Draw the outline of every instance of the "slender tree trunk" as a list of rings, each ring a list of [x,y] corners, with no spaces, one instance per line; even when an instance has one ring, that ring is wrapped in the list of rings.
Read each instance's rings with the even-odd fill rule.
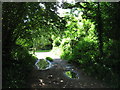
[[[97,25],[98,23],[97,27],[98,35],[99,45],[100,57],[104,56],[103,55],[103,40],[102,35],[103,31],[102,28],[103,30],[102,25],[102,21],[101,14],[100,5],[98,1],[97,6],[98,4],[97,13]]]

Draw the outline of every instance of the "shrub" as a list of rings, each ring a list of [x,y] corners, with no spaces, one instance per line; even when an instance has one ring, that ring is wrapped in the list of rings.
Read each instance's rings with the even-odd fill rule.
[[[31,72],[33,68],[36,60],[37,58],[28,53],[28,51],[22,47],[20,46],[14,46],[14,49],[12,49],[11,54],[11,60],[10,58],[9,62],[5,60],[4,61],[6,62],[3,62],[3,68],[4,66],[3,72],[4,70],[3,75],[3,88],[25,88],[27,83],[27,78],[28,80],[27,75],[28,77],[30,70]],[[9,68],[5,65],[8,65],[9,64]]]
[[[60,56],[62,59],[71,60],[72,51],[71,44],[70,46],[71,39],[66,39],[68,38],[64,39],[63,40],[60,47],[61,47],[62,52]]]
[[[54,60],[50,57],[46,57],[46,60],[48,60],[52,62]]]
[[[56,40],[55,42],[55,46],[59,46],[60,45],[60,41]]]
[[[55,38],[53,44],[54,47],[56,47],[60,46],[61,42],[60,43],[60,38]]]

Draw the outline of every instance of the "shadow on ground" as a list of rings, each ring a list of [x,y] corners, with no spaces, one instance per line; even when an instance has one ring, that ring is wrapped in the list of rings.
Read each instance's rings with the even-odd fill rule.
[[[102,83],[94,78],[92,78],[88,76],[86,76],[84,72],[76,67],[70,64],[65,60],[61,60],[59,57],[55,57],[58,59],[54,59],[54,61],[52,63],[52,67],[50,69],[42,71],[41,70],[37,70],[34,68],[32,72],[31,70],[30,76],[27,78],[29,78],[28,85],[29,88],[109,88],[103,83]],[[79,79],[72,79],[66,76],[64,73],[66,70],[72,70],[76,72],[77,72],[77,73],[79,77]],[[46,53],[46,55],[51,56],[51,54],[50,53]],[[42,54],[43,56],[43,52],[40,56],[40,54],[39,52],[40,57]],[[45,52],[44,55],[45,57]]]

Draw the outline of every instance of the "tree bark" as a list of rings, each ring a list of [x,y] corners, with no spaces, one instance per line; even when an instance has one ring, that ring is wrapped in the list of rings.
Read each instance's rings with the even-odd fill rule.
[[[98,4],[97,13],[97,27],[98,35],[99,45],[100,57],[104,56],[103,55],[103,39],[102,36],[103,32],[102,28],[103,30],[102,25],[102,21],[101,14],[100,5],[98,1],[97,6]]]

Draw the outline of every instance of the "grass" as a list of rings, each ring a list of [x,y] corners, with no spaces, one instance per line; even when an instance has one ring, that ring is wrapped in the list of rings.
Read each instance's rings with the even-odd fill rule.
[[[36,50],[38,51],[34,51],[37,52],[50,52],[52,50]]]

